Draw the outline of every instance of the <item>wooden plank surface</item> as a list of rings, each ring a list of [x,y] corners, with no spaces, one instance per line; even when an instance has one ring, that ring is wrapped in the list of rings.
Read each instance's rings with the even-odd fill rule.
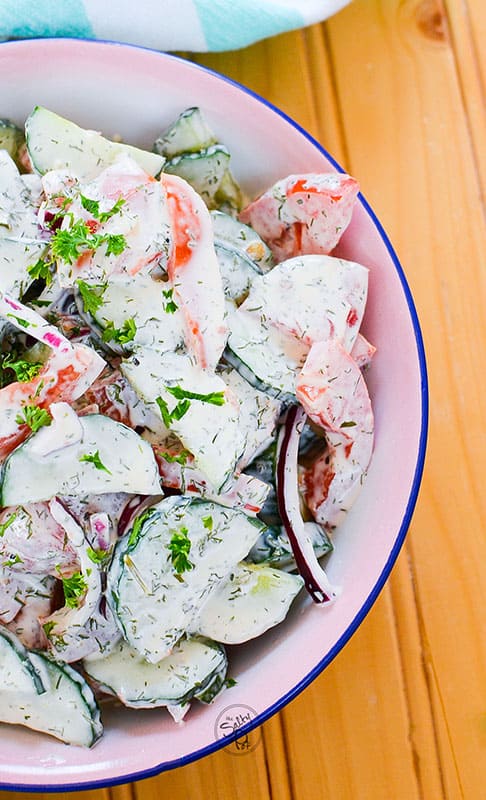
[[[485,558],[486,495],[481,485],[486,468],[485,442],[486,243],[483,201],[486,175],[485,96],[486,72],[486,5],[483,0],[356,0],[324,25],[280,36],[239,52],[204,56],[197,59],[247,85],[286,111],[313,134],[358,179],[396,247],[414,295],[422,325],[427,353],[431,395],[430,437],[425,476],[408,540],[384,592],[352,640],[324,673],[286,709],[263,726],[261,741],[251,753],[239,756],[223,751],[183,768],[134,785],[78,794],[80,800],[136,800],[221,798],[347,800],[479,800],[486,797],[486,701]],[[13,797],[0,791],[0,800]]]

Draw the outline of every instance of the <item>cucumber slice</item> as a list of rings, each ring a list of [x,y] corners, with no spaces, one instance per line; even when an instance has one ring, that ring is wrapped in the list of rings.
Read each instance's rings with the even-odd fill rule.
[[[12,633],[1,628],[0,633],[0,721],[11,724],[19,724],[37,731],[48,733],[70,744],[91,746],[99,739],[102,733],[99,710],[91,690],[84,679],[70,667],[53,662],[42,653],[28,651]]]
[[[0,119],[0,150],[6,150],[10,157],[18,164],[18,155],[21,147],[24,142],[24,132],[8,119]]]
[[[275,437],[276,428],[281,409],[281,403],[276,399],[271,397],[252,386],[233,369],[226,369],[222,371],[222,376],[225,382],[234,392],[240,404],[239,422],[240,428],[245,432],[246,444],[245,449],[238,463],[238,469],[243,471],[250,462],[271,445]]]
[[[150,663],[156,663],[166,656],[181,637],[192,625],[202,605],[231,572],[235,564],[247,554],[264,527],[261,522],[242,513],[210,502],[174,496],[164,499],[135,520],[130,531],[118,544],[108,575],[108,588],[111,598],[110,602],[128,643]],[[172,560],[177,541],[184,542],[183,558]]]
[[[155,142],[153,147],[153,151],[169,159],[184,153],[193,153],[207,148],[216,143],[217,139],[207,124],[199,108],[191,107],[182,112],[176,120],[164,131],[160,135]]]
[[[121,364],[121,369],[135,391],[160,418],[161,414],[160,403],[166,404],[169,415],[173,414],[179,402],[169,391],[179,386],[184,391],[206,396],[216,393],[223,393],[224,401],[221,405],[190,398],[188,407],[180,418],[174,417],[170,419],[170,429],[193,455],[197,466],[206,477],[212,488],[218,491],[225,485],[234,471],[237,462],[245,448],[245,435],[239,423],[239,406],[235,398],[225,394],[227,386],[219,376],[195,367],[190,357],[182,353],[162,353],[146,348],[138,350]]]
[[[79,418],[81,434],[80,440],[66,447],[63,442],[64,430],[59,432],[60,439],[56,450],[56,423],[40,430],[12,452],[2,466],[0,502],[3,506],[18,505],[46,500],[56,495],[76,495],[103,494],[111,492],[123,492],[139,494],[160,494],[158,471],[152,448],[132,429],[103,415],[93,414]]]
[[[212,210],[211,215],[213,226],[215,245],[224,247],[241,252],[250,259],[252,263],[258,267],[258,272],[265,272],[272,268],[274,264],[273,256],[269,248],[257,233],[250,226],[246,225],[229,215],[217,210]]]
[[[226,246],[215,242],[215,250],[220,269],[224,293],[226,297],[236,305],[240,305],[246,298],[251,287],[252,281],[260,272],[257,266],[241,251]]]
[[[157,663],[148,663],[124,640],[120,641],[106,658],[88,658],[82,663],[87,674],[101,685],[103,689],[116,695],[124,705],[134,708],[151,708],[186,704],[194,697],[202,697],[218,683],[222,688],[227,670],[227,657],[223,647],[207,639],[200,637],[182,638],[174,647],[170,654]]]
[[[296,569],[295,561],[290,543],[284,528],[270,527],[265,530],[250,551],[248,557],[253,563],[258,564],[264,563],[280,569]],[[325,530],[315,523],[305,522],[305,529],[311,539],[313,548],[317,558],[320,558],[333,550],[333,544]]]
[[[230,331],[225,358],[244,378],[257,388],[285,401],[295,399],[296,375],[303,365],[308,348],[300,341],[284,334],[284,332],[268,325],[258,306],[255,310],[245,308],[249,301],[248,297],[244,304],[229,317]]]
[[[184,323],[179,309],[167,312],[167,308],[172,309],[174,304],[169,305],[170,289],[166,283],[154,281],[150,276],[139,275],[131,279],[125,276],[119,281],[112,279],[107,283],[100,294],[101,304],[92,317],[86,313],[83,298],[78,288],[75,289],[75,298],[80,314],[88,319],[88,324],[92,325],[93,319],[102,332],[111,321],[116,329],[121,329],[127,319],[133,319],[136,329],[134,337],[127,345],[131,350],[136,346],[148,347],[160,352],[179,349],[184,343]],[[165,289],[167,297],[162,294]]]
[[[164,165],[164,172],[176,175],[187,181],[197,192],[205,202],[209,209],[216,209],[225,204],[235,209],[241,208],[241,191],[229,172],[230,153],[224,145],[216,144],[195,153],[184,153],[173,158]]]
[[[33,281],[27,270],[28,266],[35,263],[47,250],[47,242],[40,240],[36,211],[31,192],[20,174],[16,165],[5,150],[0,150],[0,290],[18,299]]]
[[[21,693],[27,695],[37,695],[47,691],[40,673],[29,658],[29,652],[15,635],[6,628],[0,627],[0,719],[2,719],[4,710],[8,705],[9,701],[14,703],[16,694]]]
[[[92,691],[83,677],[70,666],[52,661],[41,652],[29,652],[29,658],[34,668],[42,675],[45,691],[38,695],[21,692],[14,694],[10,702],[2,697],[1,708],[2,721],[23,725],[31,729],[51,735],[68,744],[90,747],[101,737],[103,730],[100,718],[100,712]]]
[[[68,169],[76,175],[80,181],[88,181],[100,174],[105,168],[114,162],[119,154],[125,153],[132,157],[148,174],[155,176],[159,174],[164,163],[164,158],[159,154],[151,153],[129,145],[110,141],[95,131],[87,130],[43,107],[37,105],[27,119],[25,127],[28,152],[35,170],[41,174],[54,169]]]
[[[281,622],[285,618],[292,602],[304,584],[303,579],[297,575],[293,575],[265,566],[242,563],[235,567],[228,579],[220,584],[205,603],[195,625],[195,630],[220,642],[231,644],[238,644],[257,637]]]

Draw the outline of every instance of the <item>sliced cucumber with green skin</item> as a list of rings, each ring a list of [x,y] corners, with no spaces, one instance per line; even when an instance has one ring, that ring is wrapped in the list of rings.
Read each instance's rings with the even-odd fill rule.
[[[16,694],[21,693],[27,695],[37,695],[47,691],[43,681],[41,674],[31,661],[27,650],[16,635],[2,626],[0,630],[0,721],[3,716],[3,712],[9,701],[15,702]]]
[[[118,544],[108,575],[108,587],[110,602],[125,637],[129,644],[149,662],[156,663],[166,656],[185,632],[190,629],[202,605],[225,579],[230,575],[234,565],[244,558],[264,528],[261,522],[242,513],[207,501],[193,500],[186,497],[169,497],[154,506],[133,522],[131,530]],[[185,542],[183,556],[178,559],[172,556],[178,542]]]
[[[299,576],[280,571],[271,567],[246,563],[241,563],[236,566],[227,580],[220,584],[205,603],[195,624],[195,630],[220,642],[228,644],[239,644],[259,636],[282,621],[287,614],[290,606],[304,584],[303,579]]]
[[[91,746],[100,738],[102,731],[99,709],[91,689],[82,676],[70,667],[53,662],[45,654],[27,650],[16,636],[2,628],[0,632],[0,721],[11,724],[19,724],[34,730],[52,735],[69,744]]]
[[[68,744],[91,747],[98,741],[103,732],[99,708],[92,691],[84,678],[69,665],[54,662],[41,652],[30,652],[29,657],[35,669],[41,674],[45,689],[43,693],[35,696],[19,693],[16,697],[15,702],[8,706],[1,704],[3,721],[20,724],[37,731],[51,735]]]
[[[221,373],[225,382],[234,392],[240,404],[239,423],[246,436],[246,444],[245,449],[238,463],[238,469],[243,470],[256,457],[270,446],[275,437],[276,428],[281,409],[281,403],[276,399],[271,397],[252,386],[233,369],[226,369]]]
[[[228,317],[230,330],[225,357],[244,378],[258,388],[284,401],[295,398],[296,375],[303,365],[308,350],[303,343],[266,323],[258,308],[254,310],[242,306]],[[231,351],[232,356],[227,353]]]
[[[120,329],[129,318],[134,321],[136,329],[134,337],[127,345],[131,350],[136,346],[149,347],[160,352],[179,349],[184,343],[184,324],[179,308],[173,309],[174,303],[170,304],[171,291],[168,284],[160,281],[155,281],[149,276],[137,275],[136,279],[123,276],[123,280],[110,280],[102,290],[94,288],[95,293],[99,293],[101,304],[92,317],[86,314],[83,298],[78,288],[74,289],[76,302],[82,317],[88,316],[89,324],[94,320],[101,333],[109,323],[113,323],[116,329]]]
[[[220,269],[225,297],[237,305],[241,304],[247,296],[254,278],[260,271],[256,265],[241,251],[236,250],[215,242],[215,250]]]
[[[60,429],[58,438],[54,422],[48,428],[42,428],[14,450],[2,466],[0,502],[3,506],[18,505],[46,500],[56,495],[72,495],[103,494],[111,492],[123,492],[139,494],[160,494],[160,484],[156,462],[151,446],[132,429],[103,415],[93,414],[79,418],[80,436],[73,444],[65,446],[65,431]]]
[[[18,164],[18,155],[21,147],[25,140],[23,131],[11,121],[7,119],[0,119],[0,150],[6,150],[10,157]]]
[[[256,564],[264,563],[280,569],[295,569],[296,567],[291,545],[283,527],[269,527],[259,538],[248,554],[248,559]],[[333,550],[333,544],[325,530],[315,523],[305,522],[305,529],[310,535],[316,556],[320,558]]]
[[[176,175],[187,181],[197,192],[205,202],[209,209],[216,209],[225,204],[237,209],[241,208],[241,191],[229,172],[230,153],[224,145],[216,144],[194,153],[184,153],[173,158],[164,165],[164,172]]]
[[[160,418],[161,414],[160,404],[166,404],[170,417],[170,429],[182,442],[185,448],[193,454],[197,467],[203,472],[212,488],[218,491],[228,482],[245,447],[245,434],[239,423],[239,405],[236,399],[227,392],[226,384],[218,375],[200,369],[194,365],[190,357],[184,353],[172,352],[161,353],[148,348],[140,348],[128,359],[122,362],[121,370],[135,391]],[[180,402],[170,392],[177,387],[184,391],[202,396],[219,395],[216,403],[206,402],[202,399],[189,399],[187,408],[179,419],[173,415]]]
[[[25,127],[28,152],[35,170],[41,174],[56,169],[68,169],[81,180],[90,180],[98,175],[107,167],[114,162],[120,153],[127,153],[149,174],[155,176],[160,173],[165,160],[161,155],[142,150],[130,145],[110,141],[95,131],[87,130],[43,107],[37,105],[27,119]]]
[[[218,210],[212,210],[211,215],[213,226],[215,245],[240,252],[247,256],[256,267],[260,273],[266,272],[274,266],[273,256],[269,248],[257,233],[251,227],[240,222],[233,217]]]
[[[216,136],[207,124],[199,108],[191,107],[182,112],[176,120],[164,131],[160,135],[155,142],[153,147],[153,151],[169,159],[184,153],[193,153],[209,147],[217,142]]]
[[[16,165],[6,151],[0,150],[0,289],[18,300],[32,282],[32,279],[28,272],[28,266],[35,263],[46,251],[48,243],[40,238],[36,210],[31,192],[20,174]]]
[[[124,705],[134,708],[152,708],[186,704],[194,697],[203,697],[218,683],[220,689],[223,685],[227,670],[227,657],[223,647],[203,637],[181,638],[174,647],[171,653],[157,663],[149,663],[124,640],[120,641],[106,658],[86,658],[83,663],[86,673],[99,684],[101,688],[116,695]]]

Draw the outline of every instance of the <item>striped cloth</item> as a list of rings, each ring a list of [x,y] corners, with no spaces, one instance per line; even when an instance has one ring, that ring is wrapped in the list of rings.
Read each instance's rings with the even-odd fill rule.
[[[323,20],[347,4],[350,0],[116,0],[0,0],[0,40],[40,37],[72,37],[94,39],[107,39],[145,46],[165,51],[182,50],[197,52],[226,50],[240,48],[259,40],[285,31],[299,28]]]

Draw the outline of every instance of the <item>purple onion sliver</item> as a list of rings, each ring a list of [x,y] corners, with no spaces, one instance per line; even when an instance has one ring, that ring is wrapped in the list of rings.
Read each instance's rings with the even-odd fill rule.
[[[297,567],[304,581],[306,589],[314,601],[319,604],[331,601],[337,596],[338,592],[332,585],[318,561],[311,543],[306,533],[300,510],[297,458],[300,434],[307,415],[299,404],[289,408],[286,420],[280,431],[278,443],[277,472],[276,476],[278,509],[292,548]]]

